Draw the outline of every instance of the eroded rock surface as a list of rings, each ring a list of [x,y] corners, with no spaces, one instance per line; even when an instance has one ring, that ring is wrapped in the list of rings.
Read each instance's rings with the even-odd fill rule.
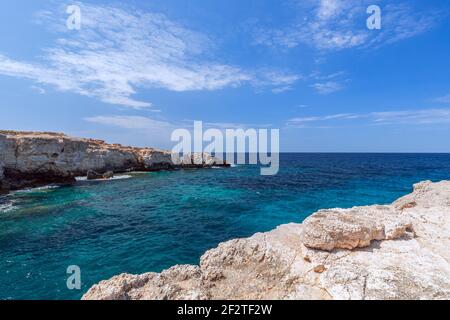
[[[359,207],[351,209],[342,209],[324,210],[320,211],[308,218],[303,223],[303,230],[301,236],[301,240],[304,245],[309,248],[330,251],[334,249],[350,249],[368,247],[372,241],[390,240],[413,235],[413,229],[411,221],[406,217],[400,214],[391,206],[369,206],[367,207]]]
[[[228,241],[205,253],[201,258],[199,266],[176,266],[159,274],[130,275],[124,274],[95,285],[84,295],[83,299],[450,299],[450,192],[450,182],[443,181],[438,183],[424,182],[415,185],[414,192],[387,206],[356,207],[351,209],[322,210],[305,220],[304,224],[287,224],[267,233],[260,233],[248,238]]]
[[[174,163],[170,152],[151,148],[140,148],[128,147],[117,144],[108,144],[101,140],[74,138],[60,133],[0,131],[0,192],[29,187],[34,187],[50,183],[58,183],[73,182],[76,176],[85,176],[89,170],[102,175],[108,172],[123,172],[135,170],[150,171],[178,168],[205,167],[224,165],[223,162],[207,154],[195,155],[200,159],[200,163],[194,163],[192,159],[178,163]]]

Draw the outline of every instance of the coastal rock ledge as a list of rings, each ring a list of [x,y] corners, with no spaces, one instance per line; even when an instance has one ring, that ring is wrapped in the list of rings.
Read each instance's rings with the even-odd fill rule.
[[[173,267],[161,273],[148,273],[140,275],[122,274],[95,285],[84,295],[83,299],[266,299],[450,299],[450,181],[435,183],[427,181],[415,185],[413,193],[402,198],[390,205],[358,207],[347,209],[322,210],[309,217],[301,224],[288,224],[266,233],[259,233],[249,238],[232,240],[221,244],[216,248],[207,252],[201,257],[199,266],[186,265]]]
[[[167,151],[150,148],[125,147],[119,144],[108,144],[101,140],[74,138],[61,133],[43,132],[0,131],[0,193],[25,188],[36,187],[52,183],[69,183],[74,182],[76,176],[86,176],[89,171],[95,172],[101,175],[133,171],[153,171],[180,168],[195,168],[217,166],[228,166],[223,161],[205,153],[192,155],[189,159],[180,159],[179,163],[173,163],[171,153]]]

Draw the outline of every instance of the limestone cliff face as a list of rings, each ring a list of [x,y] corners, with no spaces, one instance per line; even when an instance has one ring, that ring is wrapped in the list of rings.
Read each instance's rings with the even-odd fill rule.
[[[183,162],[183,164],[172,163],[171,152],[149,148],[139,148],[127,147],[116,144],[108,144],[100,140],[74,138],[62,134],[52,133],[0,131],[0,191],[12,190],[27,187],[32,187],[50,183],[61,183],[74,181],[75,176],[86,175],[87,171],[92,170],[102,173],[108,171],[121,172],[135,170],[141,170],[148,171],[174,168],[179,167],[205,167],[215,165],[224,165],[221,161],[206,154],[201,155],[203,161],[197,162]]]
[[[322,210],[306,219],[303,224],[283,225],[270,232],[257,234],[249,238],[228,241],[205,253],[201,258],[199,266],[175,266],[161,273],[149,273],[141,275],[123,274],[95,285],[84,295],[83,299],[450,299],[450,201],[450,182],[423,182],[414,186],[414,192],[389,205],[360,207],[349,209]]]

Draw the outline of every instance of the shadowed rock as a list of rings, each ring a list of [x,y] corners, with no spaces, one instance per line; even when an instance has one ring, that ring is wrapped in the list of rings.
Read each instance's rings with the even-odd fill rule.
[[[107,179],[112,179],[114,176],[114,172],[110,171],[107,172],[102,174],[94,171],[93,170],[89,170],[87,173],[87,180]]]

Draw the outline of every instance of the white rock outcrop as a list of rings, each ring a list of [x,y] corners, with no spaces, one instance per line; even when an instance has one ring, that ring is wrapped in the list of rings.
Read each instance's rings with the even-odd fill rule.
[[[414,185],[414,192],[387,206],[356,207],[351,209],[322,210],[306,219],[303,224],[288,224],[266,233],[260,233],[248,238],[228,241],[205,253],[201,258],[199,266],[176,266],[160,273],[151,273],[140,275],[123,274],[95,285],[84,295],[83,299],[450,299],[450,205],[450,181],[434,183],[428,181]]]
[[[60,133],[0,131],[0,191],[4,191],[37,186],[49,183],[61,183],[74,181],[75,176],[86,175],[89,170],[103,174],[109,171],[114,172],[120,172],[136,170],[151,171],[176,168],[205,167],[216,165],[224,165],[221,161],[207,154],[203,155],[205,161],[201,161],[199,166],[190,161],[181,163],[173,163],[171,152],[150,148],[140,148],[128,147],[117,144],[108,144],[101,140],[74,138]]]

